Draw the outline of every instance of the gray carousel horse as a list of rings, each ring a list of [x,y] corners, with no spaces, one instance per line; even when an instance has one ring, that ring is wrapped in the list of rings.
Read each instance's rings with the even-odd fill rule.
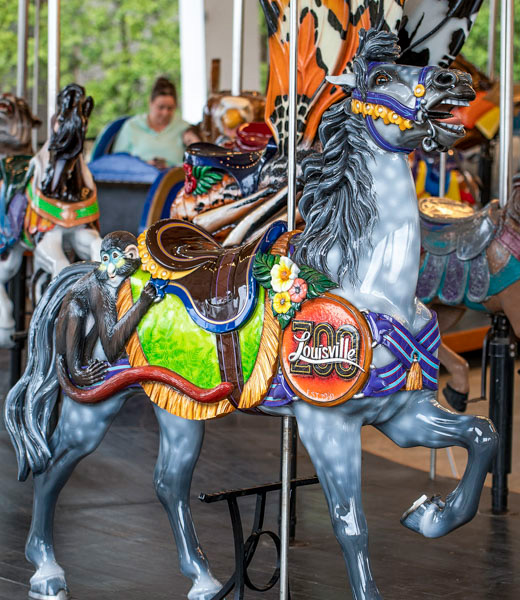
[[[160,449],[154,477],[157,493],[169,516],[179,554],[180,570],[192,580],[189,600],[209,600],[221,589],[198,542],[190,511],[189,489],[204,436],[204,419],[222,415],[237,408],[296,417],[300,435],[315,467],[328,503],[333,528],[346,562],[354,599],[374,600],[382,597],[372,576],[368,551],[368,531],[361,498],[361,427],[372,424],[401,447],[465,447],[469,457],[463,477],[447,498],[421,496],[402,517],[402,525],[426,537],[442,537],[475,517],[486,473],[496,450],[497,434],[488,418],[451,413],[436,402],[439,334],[435,316],[416,297],[420,250],[420,226],[415,189],[407,158],[408,151],[420,145],[428,149],[448,147],[463,134],[462,128],[443,123],[451,108],[474,98],[468,75],[439,67],[408,67],[394,64],[399,51],[394,34],[362,30],[352,73],[330,79],[351,95],[326,111],[319,130],[323,150],[304,162],[305,190],[299,206],[307,226],[292,242],[294,253],[288,258],[288,235],[277,232],[250,247],[225,250],[194,225],[172,220],[160,221],[135,242],[129,234],[112,234],[103,241],[100,265],[89,263],[68,266],[48,287],[32,319],[27,369],[6,400],[5,421],[17,453],[20,480],[34,473],[34,508],[25,554],[36,570],[31,580],[30,598],[60,600],[69,597],[64,571],[56,561],[52,531],[57,497],[79,461],[96,449],[129,394],[120,387],[139,380],[153,402],[160,429]],[[318,302],[355,306],[370,335],[364,347],[364,368],[359,367],[360,337],[341,320],[335,348],[323,346],[319,335],[313,347],[305,346],[307,331],[303,317]],[[364,381],[348,401],[322,401],[309,390],[294,394],[299,375],[286,368],[284,344],[293,335],[298,344],[298,372],[348,372],[343,381]],[[243,288],[263,297],[246,321],[238,324],[245,313],[240,302],[222,283],[241,279],[237,265],[249,264],[254,255],[256,285]],[[211,375],[212,355],[208,350],[203,361],[194,363],[192,347],[203,333],[213,340],[218,356],[216,374]],[[245,370],[255,322],[260,323],[260,349],[271,332],[273,344]],[[106,380],[107,360],[114,362],[125,344],[130,367]],[[54,432],[48,431],[49,417],[61,387],[64,394],[60,419]],[[177,370],[157,367],[151,355],[159,346],[165,359],[177,362]],[[220,297],[196,296],[203,288],[220,288]],[[256,370],[269,351],[270,369]],[[254,379],[260,392],[254,397],[249,382]],[[284,371],[278,369],[279,341],[283,334],[280,358]],[[325,340],[332,326],[321,322]],[[183,364],[190,382],[179,376]],[[212,277],[210,284],[202,278],[208,270]],[[123,294],[131,307],[124,308]],[[302,333],[296,337],[296,321]]]

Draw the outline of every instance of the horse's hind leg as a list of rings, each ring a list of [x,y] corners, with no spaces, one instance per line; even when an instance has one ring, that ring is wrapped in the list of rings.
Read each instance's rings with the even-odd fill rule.
[[[455,414],[438,404],[432,392],[401,392],[410,394],[410,399],[399,412],[385,422],[376,425],[381,431],[401,447],[423,446],[431,448],[442,448],[450,446],[460,446],[468,451],[468,462],[462,478],[455,490],[448,495],[444,503],[437,497],[416,503],[404,514],[401,520],[405,526],[427,537],[441,537],[472,519],[477,511],[481,492],[487,472],[495,453],[498,440],[498,435],[491,421],[485,417]]]
[[[204,422],[189,420],[177,417],[154,405],[160,428],[160,449],[154,475],[154,479],[157,495],[167,512],[177,546],[181,573],[192,580],[193,584],[188,594],[188,600],[209,600],[223,587],[211,574],[208,562],[202,550],[195,531],[189,501],[189,496],[193,472],[200,453],[204,434]]]
[[[361,492],[361,448],[360,431],[362,424],[360,417],[346,414],[339,408],[327,408],[315,407],[303,402],[297,402],[292,406],[298,423],[299,434],[310,456],[325,494],[335,535],[341,547],[349,575],[353,598],[357,600],[377,600],[382,598],[371,573],[368,551],[368,528],[362,505]]]
[[[78,462],[87,455],[95,450],[103,438],[114,417],[120,409],[126,396],[122,393],[100,404],[94,405],[81,405],[64,396],[60,418],[56,429],[50,441],[52,457],[45,471],[34,476],[34,495],[32,521],[26,545],[26,557],[37,569],[30,582],[31,586],[28,597],[40,600],[65,600],[68,596],[68,591],[63,570],[55,559],[53,540],[53,527],[56,503],[61,490],[66,483]]]

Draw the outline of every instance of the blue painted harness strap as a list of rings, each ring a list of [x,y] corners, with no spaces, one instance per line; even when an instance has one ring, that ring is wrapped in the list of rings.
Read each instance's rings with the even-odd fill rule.
[[[414,354],[420,365],[423,377],[423,389],[438,390],[438,373],[439,361],[432,353],[436,351],[440,344],[440,333],[436,313],[432,311],[432,317],[425,327],[415,336],[410,332],[399,322],[388,315],[370,312],[364,314],[371,328],[373,340],[378,344],[384,345],[396,356],[396,360],[382,367],[371,369],[369,378],[362,392],[363,397],[379,397],[389,395],[400,390],[405,386],[409,369],[414,361]],[[262,404],[273,407],[285,405],[291,403],[296,397],[287,383],[280,368],[274,378],[270,389]]]
[[[369,381],[362,392],[364,396],[381,396],[395,392],[403,386],[406,380],[407,372],[411,367],[414,361],[418,362],[421,368],[424,388],[434,390],[438,389],[438,375],[439,361],[433,354],[438,348],[440,344],[440,333],[435,312],[432,311],[432,318],[426,326],[415,336],[396,320],[388,315],[373,313],[368,313],[367,318],[373,334],[374,340],[385,347],[397,357],[395,361],[383,367],[372,369]]]

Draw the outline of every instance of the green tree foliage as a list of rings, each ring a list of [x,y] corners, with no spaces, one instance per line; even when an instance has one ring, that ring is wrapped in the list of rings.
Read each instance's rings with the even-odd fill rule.
[[[156,76],[165,74],[178,84],[180,75],[178,0],[64,0],[61,4],[61,85],[76,81],[85,86],[89,94],[93,96],[96,104],[89,126],[89,137],[95,136],[103,126],[119,116],[146,111],[150,89]],[[17,38],[17,0],[0,0],[0,13],[2,20],[0,31],[0,92],[15,91],[16,85]],[[489,14],[489,3],[485,1],[463,51],[466,57],[485,72],[487,62],[487,38]],[[47,46],[47,4],[42,0],[40,35],[40,98],[46,98]],[[515,0],[516,23],[515,28],[515,57],[520,55],[520,0]],[[32,37],[29,41],[29,87],[31,90],[34,47]],[[30,2],[30,36],[34,23],[34,2]],[[515,62],[515,80],[520,80],[520,61]],[[265,62],[262,77],[265,82],[268,67]],[[499,64],[499,43],[497,43],[497,69]],[[266,38],[265,25],[262,33]]]
[[[89,137],[95,136],[103,126],[119,116],[146,111],[151,88],[157,75],[166,75],[178,84],[180,75],[178,0],[66,0],[61,3],[61,33],[60,82],[61,86],[74,81],[85,86],[88,94],[92,95],[96,105],[91,117],[89,127]],[[3,16],[0,34],[0,91],[14,91],[16,87],[17,22],[17,2],[13,0],[0,0],[0,12]],[[44,98],[46,93],[47,53],[47,4],[42,2],[40,36],[40,98]],[[34,7],[32,2],[30,12],[29,75],[29,87],[32,88]]]
[[[476,65],[484,74],[487,70],[488,50],[489,7],[489,2],[485,1],[479,12],[475,23],[462,50],[462,53],[466,59]],[[514,11],[515,15],[514,34],[514,52],[513,56],[517,59],[520,55],[520,0],[514,0]],[[500,64],[500,7],[498,13],[496,53],[495,59],[496,71],[498,75]],[[520,61],[514,60],[514,81],[520,81]]]

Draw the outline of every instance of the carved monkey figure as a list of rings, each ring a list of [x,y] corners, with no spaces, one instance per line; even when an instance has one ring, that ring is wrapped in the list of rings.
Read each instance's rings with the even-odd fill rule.
[[[113,363],[123,351],[126,343],[139,322],[153,302],[159,298],[153,284],[149,282],[144,288],[138,300],[126,314],[118,321],[116,303],[119,289],[124,280],[137,270],[141,265],[135,236],[125,231],[115,231],[104,237],[100,250],[101,260],[99,266],[76,282],[65,298],[58,316],[56,330],[56,344],[57,360],[61,361],[75,383],[81,386],[88,386],[103,380],[108,367],[106,362],[92,358],[95,345],[99,339],[108,362]]]

